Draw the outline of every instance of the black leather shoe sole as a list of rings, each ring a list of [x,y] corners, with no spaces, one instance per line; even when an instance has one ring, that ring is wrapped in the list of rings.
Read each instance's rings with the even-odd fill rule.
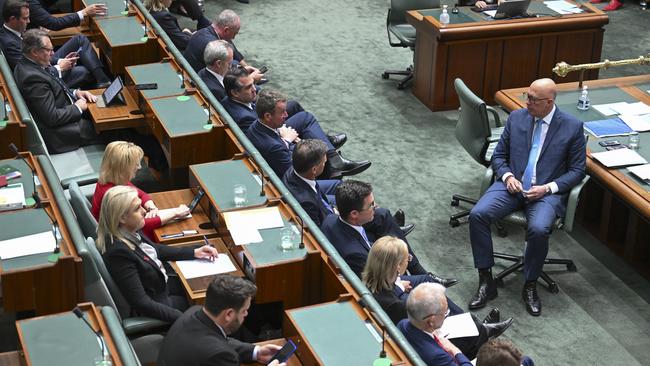
[[[489,334],[489,339],[494,339],[498,337],[504,333],[512,324],[513,322],[513,318],[509,318],[502,323],[500,324],[503,324],[502,327],[492,334]]]
[[[415,228],[415,224],[411,224],[404,226],[400,227],[400,228],[402,231],[404,236],[408,236],[414,229]]]
[[[358,174],[366,170],[371,166],[371,162],[364,162],[366,163],[361,163],[355,167],[351,169],[347,170],[342,170],[341,173],[342,176],[350,176]]]

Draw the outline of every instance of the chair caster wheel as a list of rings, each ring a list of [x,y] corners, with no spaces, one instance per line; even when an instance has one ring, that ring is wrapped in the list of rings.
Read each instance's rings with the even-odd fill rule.
[[[389,78],[389,74],[384,72],[385,73],[381,73],[383,74],[381,75],[383,79],[387,79]]]
[[[406,87],[406,85],[398,84],[397,89],[400,90],[404,90]]]
[[[548,288],[551,293],[557,294],[559,292],[559,288],[557,284],[555,283],[553,283],[549,285]]]
[[[575,264],[573,263],[569,263],[571,264],[567,264],[567,271],[574,272],[578,271],[577,270],[577,268]]]
[[[507,231],[503,228],[497,228],[497,233],[499,237],[503,238],[507,237]]]
[[[458,227],[460,225],[459,220],[455,219],[450,219],[449,224],[452,227]]]
[[[498,287],[502,288],[504,287],[504,283],[503,279],[502,279],[498,278],[500,279],[495,279],[495,283],[497,286]]]
[[[452,198],[450,205],[454,207],[455,207],[459,206],[459,201],[458,199],[454,199]]]

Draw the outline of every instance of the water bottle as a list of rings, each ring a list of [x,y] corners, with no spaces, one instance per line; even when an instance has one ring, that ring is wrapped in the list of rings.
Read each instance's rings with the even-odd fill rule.
[[[448,7],[447,5],[443,5],[443,9],[439,19],[440,23],[444,26],[445,26],[450,23],[450,19],[447,8]]]
[[[647,8],[647,0],[640,0],[640,6],[642,10],[646,10]]]
[[[588,110],[590,107],[590,100],[588,94],[588,87],[583,85],[583,89],[577,103],[577,109],[582,110]]]

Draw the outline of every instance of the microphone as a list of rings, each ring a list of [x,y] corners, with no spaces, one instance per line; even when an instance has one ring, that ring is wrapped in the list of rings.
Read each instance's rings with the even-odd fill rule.
[[[206,102],[206,105],[204,105],[204,108],[206,108],[208,113],[207,114],[207,118],[206,125],[210,125],[212,124],[211,117],[211,104]]]
[[[304,226],[304,222],[300,215],[296,215],[295,218],[296,216],[299,220],[301,225],[301,234],[299,246],[299,249],[303,249],[305,248],[304,239],[304,231],[305,233]]]
[[[124,3],[125,1],[125,5],[124,12],[127,13],[128,13],[129,9],[129,0],[125,0]]]
[[[146,19],[145,17],[143,24],[144,33],[142,38],[144,39],[148,38],[147,23]]]
[[[260,176],[261,183],[261,187],[260,196],[265,196],[264,189],[265,183],[265,179],[263,174],[261,170],[255,165],[253,165],[256,173]],[[245,157],[251,157],[251,154],[247,151],[245,151],[241,154]]]
[[[7,103],[8,102],[7,98],[3,93],[3,121],[7,121],[8,120]]]
[[[60,252],[60,247],[59,243],[60,231],[56,218],[51,215],[48,211],[47,209],[43,209],[48,217],[49,217],[51,222],[52,222],[52,231],[55,238],[55,249],[53,250],[53,254],[59,254]],[[59,233],[59,235],[56,234]]]
[[[38,194],[35,181],[34,182],[34,177],[36,177],[36,171],[34,167],[19,153],[18,149],[14,143],[10,143],[8,146],[9,150],[14,154],[14,157],[21,160],[28,166],[32,173],[32,177],[33,189],[32,197],[35,202],[35,208],[39,208],[41,204],[41,200]]]
[[[101,354],[102,360],[105,356],[105,344],[101,335],[99,331],[95,331],[91,324],[85,319],[83,311],[77,306],[72,311],[77,317],[84,321],[84,322],[96,336],[99,341],[100,341],[101,349]]]
[[[181,80],[181,84],[180,88],[183,89],[184,93],[185,93],[185,78],[184,71],[181,67],[180,72]]]
[[[382,331],[382,347],[380,352],[379,357],[374,360],[372,366],[391,366],[392,362],[388,357],[387,359],[387,354],[385,350],[386,337],[385,336],[385,325],[376,317],[375,320]],[[363,308],[367,308],[368,310],[372,312],[368,307],[365,301],[361,297],[358,301],[359,305]]]

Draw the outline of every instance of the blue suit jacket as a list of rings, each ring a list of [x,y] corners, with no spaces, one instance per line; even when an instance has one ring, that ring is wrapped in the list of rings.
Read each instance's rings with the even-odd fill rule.
[[[150,11],[150,13],[169,37],[172,41],[179,51],[183,51],[186,47],[191,36],[189,33],[183,32],[178,23],[177,18],[173,14],[166,10],[160,11]]]
[[[43,6],[39,0],[28,0],[30,12],[30,23],[28,28],[37,28],[41,26],[50,30],[60,30],[71,27],[79,26],[81,21],[77,13],[72,13],[59,17],[52,16],[47,9]]]
[[[321,226],[322,223],[328,215],[332,214],[325,206],[318,195],[304,180],[297,176],[293,169],[289,169],[282,178],[283,182],[297,201],[299,202],[301,206],[307,213],[317,226]]]
[[[437,342],[428,334],[417,328],[410,323],[407,318],[399,322],[397,326],[411,345],[422,359],[428,366],[472,366],[470,360],[462,353],[455,355],[455,359],[439,346]]]
[[[289,144],[289,147],[284,143],[280,136],[270,129],[265,126],[257,119],[250,127],[246,133],[247,136],[273,170],[278,177],[282,177],[286,171],[292,168],[292,151],[294,144]]]
[[[231,117],[238,125],[243,132],[246,133],[250,127],[258,118],[255,108],[255,104],[253,102],[253,108],[249,108],[246,106],[233,100],[226,96],[221,102],[222,105],[230,115]]]
[[[216,99],[221,102],[226,96],[225,89],[216,77],[205,68],[203,68],[197,73],[204,82],[208,87]]]
[[[543,199],[553,206],[558,216],[563,216],[565,211],[565,198],[568,192],[584,178],[586,163],[586,147],[583,132],[583,123],[572,116],[556,108],[536,165],[536,186],[554,182],[558,185],[559,190],[556,194],[544,196]],[[532,137],[534,125],[534,117],[524,108],[511,113],[506,123],[504,131],[497,145],[492,158],[492,167],[499,181],[506,172],[511,172],[517,180],[521,180],[527,165],[532,142]]]
[[[4,26],[0,25],[0,46],[2,49],[8,63],[12,70],[13,70],[18,63],[22,58],[22,40],[16,35],[10,31],[5,28]]]
[[[208,26],[195,32],[191,37],[183,53],[183,55],[191,66],[197,72],[206,66],[203,59],[205,48],[209,42],[220,39],[218,35],[212,26]],[[243,56],[236,48],[232,42],[228,42],[233,46],[233,60],[238,62],[242,60]]]
[[[326,217],[321,226],[321,230],[335,248],[351,269],[360,277],[366,262],[369,251],[368,245],[359,232],[354,229],[340,220],[338,215],[330,215]],[[372,232],[366,231],[369,240],[373,243],[376,239]]]

